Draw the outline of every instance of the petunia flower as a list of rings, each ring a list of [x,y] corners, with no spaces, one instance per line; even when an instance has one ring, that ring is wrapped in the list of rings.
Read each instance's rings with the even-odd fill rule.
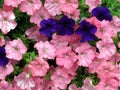
[[[81,42],[90,41],[95,40],[96,39],[95,35],[94,35],[97,30],[97,27],[91,24],[85,20],[81,21],[80,25],[76,31],[76,34],[80,35],[81,36],[82,36]]]
[[[24,44],[21,39],[15,39],[17,40],[9,41],[7,42],[5,46],[6,52],[6,57],[10,59],[13,59],[18,61],[22,59],[22,55],[26,53],[27,49],[27,48]]]
[[[17,76],[14,77],[15,82],[14,87],[15,88],[19,88],[16,90],[20,90],[18,89],[23,90],[32,90],[33,87],[35,87],[35,83],[33,78],[31,77],[29,73],[23,72]]]
[[[38,10],[41,8],[42,4],[40,0],[23,0],[25,1],[21,2],[20,7],[20,11],[23,12],[27,12],[28,15],[32,15]]]
[[[63,12],[61,12],[59,0],[45,0],[45,2],[44,6],[48,11],[51,16],[59,15]]]
[[[39,28],[41,26],[39,25],[40,23],[43,19],[47,19],[50,18],[50,14],[48,12],[46,8],[42,7],[34,13],[30,18],[30,22],[34,23],[35,25],[36,23]]]
[[[66,12],[70,14],[74,13],[74,12],[78,7],[78,0],[58,0],[60,4],[60,7],[61,11]]]
[[[58,21],[56,28],[57,26],[57,34],[60,35],[72,35],[74,32],[74,28],[73,28],[75,24],[75,21],[71,18],[66,17],[68,16],[64,16],[59,20]]]
[[[31,72],[32,76],[45,76],[49,68],[49,66],[47,62],[41,58],[38,58],[33,61],[29,63],[28,67],[30,72]]]
[[[55,55],[56,50],[54,46],[47,41],[45,42],[39,41],[41,42],[36,43],[34,46],[38,51],[39,56],[43,58],[54,59],[56,54]]]
[[[41,28],[40,29],[40,33],[46,35],[48,37],[52,37],[52,34],[56,32],[56,26],[55,28],[57,21],[56,20],[49,18],[47,20],[43,19],[40,23]]]
[[[9,62],[5,67],[1,66],[0,67],[0,79],[5,80],[6,76],[10,74],[14,71],[13,65]]]
[[[101,21],[104,20],[106,20],[111,21],[112,19],[112,15],[110,13],[109,9],[107,7],[103,6],[104,7],[97,7],[92,10],[92,16],[96,16],[97,19]]]
[[[7,65],[9,61],[7,57],[6,56],[6,52],[4,48],[2,47],[0,47],[0,66],[6,66]]]
[[[13,11],[5,11],[1,10],[0,13],[0,28],[3,33],[6,34],[9,32],[10,32],[10,30],[15,28],[17,25],[17,23],[13,20],[15,19],[15,15],[14,15]]]

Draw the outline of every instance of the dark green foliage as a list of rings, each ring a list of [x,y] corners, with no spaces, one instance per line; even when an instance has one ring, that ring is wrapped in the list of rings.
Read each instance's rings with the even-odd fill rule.
[[[77,70],[77,74],[74,79],[73,79],[71,83],[77,84],[75,85],[78,87],[82,87],[83,83],[84,80],[86,80],[84,79],[90,75],[87,73],[87,68],[85,67],[79,67]]]
[[[92,74],[91,75],[88,71],[88,68],[86,67],[79,67],[77,70],[77,74],[73,80],[70,82],[76,84],[77,87],[82,87],[83,83],[84,85],[84,80],[88,77],[92,80],[92,84],[95,85],[97,85],[99,82],[99,78],[98,78],[96,73]]]
[[[80,15],[80,19],[86,17],[86,18],[90,17],[90,13],[88,11],[89,7],[85,4],[85,0],[77,0],[79,1],[79,5]]]
[[[4,2],[4,0],[0,0],[0,9],[2,9],[2,6]]]
[[[116,0],[102,0],[102,2],[101,6],[107,6],[109,9],[112,15],[120,17],[120,2],[119,2]]]

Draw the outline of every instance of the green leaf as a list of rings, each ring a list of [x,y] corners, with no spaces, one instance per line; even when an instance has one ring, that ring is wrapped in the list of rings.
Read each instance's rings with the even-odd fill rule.
[[[1,10],[4,3],[4,0],[0,0],[0,8]]]

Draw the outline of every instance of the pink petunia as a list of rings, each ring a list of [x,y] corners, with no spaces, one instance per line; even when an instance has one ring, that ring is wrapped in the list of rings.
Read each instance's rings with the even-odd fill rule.
[[[75,84],[71,84],[69,87],[69,90],[83,90],[81,88],[77,88]]]
[[[32,90],[33,87],[35,87],[35,82],[33,78],[31,77],[30,77],[29,73],[23,72],[17,76],[14,77],[14,83],[15,81],[14,88],[17,88],[17,90]]]
[[[20,5],[20,11],[23,12],[27,12],[28,15],[32,15],[38,10],[41,8],[42,4],[40,0],[27,0],[23,1]]]
[[[11,63],[9,62],[5,67],[1,66],[0,67],[0,79],[5,80],[6,76],[10,74],[14,71],[14,69]]]
[[[59,0],[60,6],[61,11],[66,12],[70,14],[72,14],[78,7],[78,0]]]
[[[101,81],[97,84],[95,88],[97,89],[95,90],[118,90],[118,86],[117,88],[109,84],[109,79],[107,82]],[[117,82],[112,82],[112,84],[116,83]]]
[[[100,65],[98,66],[96,71],[97,73],[98,78],[100,78],[100,80],[107,81],[107,80],[112,78],[117,76],[115,75],[117,74],[115,64],[114,66],[112,62],[103,61],[105,62],[100,63]]]
[[[39,27],[36,25],[26,30],[25,33],[26,34],[28,39],[32,39],[38,42],[39,41],[47,41],[49,39],[44,35],[39,33]]]
[[[10,6],[14,7],[18,7],[18,6],[22,1],[26,1],[24,0],[4,0],[4,4]]]
[[[72,18],[77,21],[77,20],[81,19],[79,18],[80,14],[80,10],[78,9],[77,9],[71,14],[64,12],[64,14],[70,18]]]
[[[84,85],[80,88],[83,90],[97,90],[94,88],[96,87],[92,85],[92,80],[91,82],[90,78],[86,78],[84,81]]]
[[[113,26],[113,24],[112,24],[108,21],[104,20],[100,22],[101,26],[101,28],[97,30],[97,32],[95,34],[98,38],[103,39],[109,38],[117,36],[118,29],[117,31]]]
[[[60,88],[57,90],[62,89],[62,90],[66,89],[68,83],[69,85],[70,82],[73,78],[73,76],[72,76],[67,73],[66,73],[65,69],[61,68],[56,68],[56,69],[55,73],[54,71],[51,77],[52,82],[56,88]]]
[[[54,59],[56,54],[55,55],[56,50],[54,46],[47,41],[45,42],[40,41],[40,42],[37,43],[33,46],[38,50],[39,56],[39,57],[51,59]]]
[[[0,90],[13,90],[12,86],[7,82],[8,81],[3,80],[1,81],[0,82]]]
[[[96,54],[95,48],[91,46],[87,43],[80,43],[82,44],[78,47],[77,47],[75,51],[78,53],[78,65],[83,66],[88,66],[93,62],[91,61],[95,58]]]
[[[46,8],[42,7],[34,13],[30,18],[30,22],[35,23],[33,24],[37,24],[38,27],[40,27],[40,23],[43,19],[47,19],[51,17]]]
[[[53,16],[58,15],[62,13],[60,9],[59,0],[45,0],[45,2],[44,7],[48,10],[49,14]]]
[[[93,17],[87,18],[86,21],[96,26],[97,27],[97,31],[100,30],[101,26],[101,24],[99,20],[94,16]]]
[[[22,55],[26,53],[27,49],[27,48],[24,44],[21,39],[15,39],[17,40],[9,41],[7,42],[5,46],[6,53],[6,57],[10,58],[8,59],[13,59],[19,61],[22,59]]]
[[[39,58],[37,58],[33,61],[29,63],[28,67],[30,72],[31,72],[32,76],[45,76],[49,68],[49,67],[48,63],[44,60],[38,57]]]
[[[62,66],[68,69],[72,67],[76,61],[77,59],[77,58],[76,54],[72,51],[71,47],[66,47],[62,48],[56,51],[56,61],[57,65]]]
[[[85,4],[89,6],[89,12],[90,12],[96,7],[100,4],[101,4],[101,0],[85,0]]]
[[[120,27],[120,18],[116,17],[118,16],[113,16],[113,18],[112,22],[116,27]]]
[[[55,48],[59,50],[60,49],[67,46],[68,45],[68,41],[66,40],[65,36],[63,36],[57,35],[56,33],[52,35],[52,40],[49,42],[53,45],[54,45]]]
[[[3,33],[6,34],[9,32],[10,32],[10,30],[15,28],[17,25],[17,23],[13,20],[15,19],[15,15],[14,15],[13,11],[5,11],[1,10],[0,13],[0,28]]]
[[[96,57],[101,58],[108,60],[109,60],[109,58],[113,56],[116,52],[116,48],[113,41],[111,40],[113,39],[103,39],[105,40],[98,41],[96,45],[97,45],[97,47],[99,50],[99,55]]]
[[[2,37],[0,37],[0,46],[3,46],[5,43],[5,39]]]
[[[97,70],[100,64],[105,61],[104,59],[100,59],[95,57],[92,61],[92,63],[88,66],[88,70],[90,73],[94,73],[98,71]],[[97,56],[97,55],[96,54],[96,56]]]

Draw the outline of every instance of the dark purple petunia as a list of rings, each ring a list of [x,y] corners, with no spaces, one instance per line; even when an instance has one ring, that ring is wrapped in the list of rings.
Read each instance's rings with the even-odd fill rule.
[[[45,20],[45,19],[40,22],[41,29],[40,27],[40,33],[46,35],[48,37],[52,37],[52,34],[56,32],[56,26],[55,28],[57,21],[53,19],[48,18],[50,19]]]
[[[8,58],[6,58],[6,56],[5,49],[2,47],[0,47],[0,66],[6,66],[7,65],[9,61],[8,62]]]
[[[97,29],[97,27],[93,25],[88,22],[85,21],[87,20],[83,20],[80,24],[80,25],[76,31],[75,33],[81,36],[82,36],[81,42],[90,41],[95,40],[96,39],[95,35],[94,35]]]
[[[96,16],[97,19],[101,21],[104,20],[106,20],[111,21],[112,19],[112,15],[110,13],[109,9],[107,7],[103,6],[104,7],[97,7],[92,10],[92,16]]]
[[[57,34],[60,35],[72,35],[74,33],[74,29],[75,21],[71,18],[66,17],[68,16],[64,16],[59,20],[58,21],[56,28],[57,26]]]

